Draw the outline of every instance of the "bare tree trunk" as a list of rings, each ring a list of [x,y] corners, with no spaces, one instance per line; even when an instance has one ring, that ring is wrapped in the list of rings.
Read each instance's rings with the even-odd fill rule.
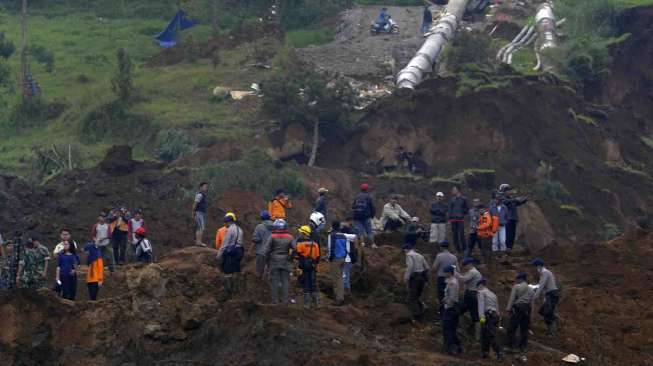
[[[309,167],[313,167],[315,164],[317,155],[319,140],[319,119],[314,120],[313,132],[312,151],[309,159],[308,164]]]

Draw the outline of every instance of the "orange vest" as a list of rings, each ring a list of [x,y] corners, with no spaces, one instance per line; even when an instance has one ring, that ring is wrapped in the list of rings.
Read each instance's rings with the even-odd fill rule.
[[[221,247],[227,231],[227,227],[225,226],[224,226],[217,230],[217,231],[215,239],[215,246],[216,250],[219,250]]]
[[[316,260],[320,258],[320,250],[319,245],[313,242],[308,241],[306,242],[298,242],[297,244],[296,251],[299,256],[306,257],[310,257]]]
[[[488,211],[480,216],[479,225],[477,229],[477,235],[482,238],[489,238],[494,235],[493,228],[493,222],[499,220],[494,220],[489,211]]]
[[[286,219],[286,208],[290,209],[293,207],[291,202],[287,198],[279,199],[275,198],[269,202],[268,207],[268,211],[273,221],[277,219]]]

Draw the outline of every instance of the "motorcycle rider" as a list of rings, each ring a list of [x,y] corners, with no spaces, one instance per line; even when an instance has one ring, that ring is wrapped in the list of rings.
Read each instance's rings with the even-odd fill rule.
[[[380,12],[378,17],[375,23],[376,23],[376,31],[380,31],[384,30],[388,23],[389,18],[390,20],[390,15],[387,8],[383,7]]]

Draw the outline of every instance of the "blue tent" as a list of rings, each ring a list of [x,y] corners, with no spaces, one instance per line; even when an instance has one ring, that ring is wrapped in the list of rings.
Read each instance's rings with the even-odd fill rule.
[[[161,47],[168,48],[173,47],[177,43],[176,39],[179,32],[192,27],[197,23],[192,20],[186,18],[187,14],[183,10],[179,10],[164,30],[157,35],[155,39]]]

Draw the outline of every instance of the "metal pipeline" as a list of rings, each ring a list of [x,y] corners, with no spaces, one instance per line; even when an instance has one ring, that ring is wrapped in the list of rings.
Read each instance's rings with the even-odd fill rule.
[[[556,19],[553,10],[553,5],[550,3],[543,3],[538,8],[535,18],[535,25],[538,35],[535,47],[538,57],[541,71],[547,71],[553,69],[554,66],[552,61],[547,58],[542,52],[552,48],[557,48]]]
[[[437,60],[445,45],[451,40],[457,29],[459,22],[463,16],[469,0],[450,0],[446,8],[446,14],[442,16],[436,24],[429,30],[425,41],[413,59],[409,62],[407,66],[398,73],[396,83],[398,88],[405,88],[414,89],[418,84],[422,82],[426,75],[434,69]]]

